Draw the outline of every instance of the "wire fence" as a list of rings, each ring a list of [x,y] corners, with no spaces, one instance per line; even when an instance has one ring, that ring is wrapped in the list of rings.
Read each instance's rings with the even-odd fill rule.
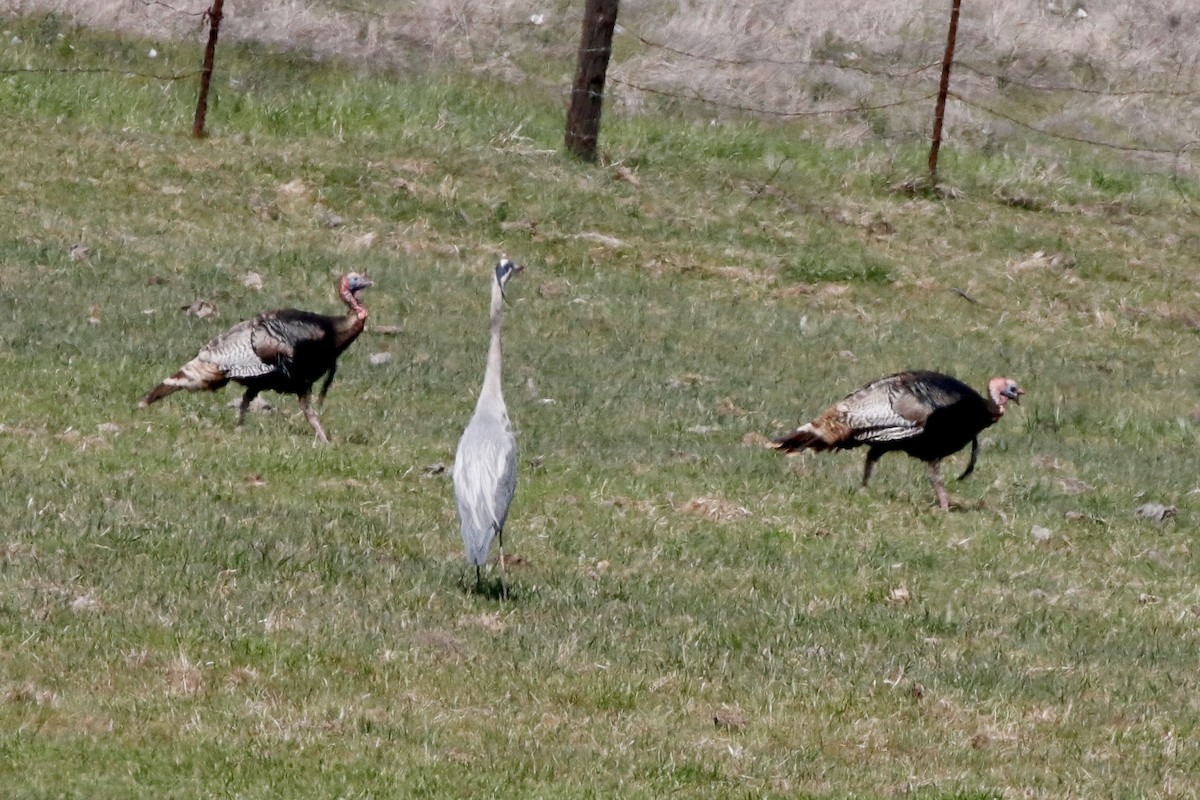
[[[677,80],[639,81],[618,77],[612,81],[619,87],[677,101],[699,104],[714,110],[727,110],[785,119],[826,116],[848,116],[909,106],[931,117],[930,103],[935,96],[940,62],[933,60],[913,65],[872,66],[855,61],[824,58],[787,59],[775,57],[731,58],[688,50],[627,28],[624,35],[649,53],[669,54],[670,72],[693,76],[693,85],[683,85]],[[1179,76],[1186,86],[1100,86],[1033,79],[1020,74],[955,59],[953,66],[956,87],[948,95],[963,107],[1041,137],[1127,153],[1178,158],[1196,148],[1194,123],[1172,124],[1171,120],[1196,120],[1200,113],[1200,89],[1194,88],[1195,74]],[[689,63],[750,70],[772,69],[781,83],[822,84],[830,71],[868,77],[871,84],[858,94],[858,102],[835,104],[812,102],[805,108],[729,101],[727,92],[706,92],[702,86],[722,85],[711,80],[711,71],[689,69]],[[1158,108],[1163,120],[1157,137],[1126,129],[1119,130],[1123,140],[1056,128],[1045,123],[1081,100],[1090,101],[1097,98],[1116,101],[1153,99],[1173,106]],[[1083,128],[1096,127],[1082,112],[1077,123]],[[1095,111],[1111,121],[1114,107]],[[1131,113],[1144,114],[1144,109],[1133,109]],[[975,80],[963,80],[964,73]]]
[[[865,126],[863,135],[914,141],[928,139],[941,65],[939,54],[945,31],[944,0],[893,0],[862,12],[882,14],[883,22],[869,23],[851,14],[802,20],[819,1],[737,0],[670,15],[636,9],[617,22],[605,102],[629,113],[663,113],[683,104],[713,115],[747,115],[784,120],[814,120],[831,127]],[[1200,11],[1188,0],[1159,0],[1140,9],[1099,10],[1090,17],[1081,2],[1059,7],[1029,0],[999,0],[986,5],[966,0],[960,51],[954,62],[947,116],[947,141],[958,146],[985,146],[1032,137],[1123,154],[1195,174],[1200,104]],[[546,62],[562,62],[566,75],[578,54],[580,2],[554,16],[530,12],[536,5],[516,0],[430,0],[416,5],[369,0],[301,3],[283,0],[245,4],[230,0],[222,36],[299,42],[320,54],[357,57],[383,64],[398,64],[400,47],[429,47],[475,67],[495,59],[544,54]],[[5,0],[0,10],[9,14],[44,9],[71,16],[81,23],[125,28],[144,35],[159,30],[203,44],[211,0]],[[155,81],[197,80],[197,69],[165,73],[120,69],[120,73]],[[0,74],[38,71],[11,67]],[[874,23],[875,30],[853,31]]]

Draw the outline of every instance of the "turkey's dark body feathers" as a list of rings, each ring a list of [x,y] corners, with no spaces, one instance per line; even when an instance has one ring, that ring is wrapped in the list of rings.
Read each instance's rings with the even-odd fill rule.
[[[263,374],[233,379],[248,387],[290,394],[307,394],[318,380],[335,367],[337,358],[358,334],[339,344],[337,340],[338,318],[292,309],[285,309],[260,315],[251,331],[251,346],[262,362],[271,366],[271,370]]]
[[[970,462],[960,478],[965,477],[973,470],[978,450],[978,434],[998,420],[1003,412],[998,404],[950,375],[924,370],[913,370],[894,374],[871,382],[851,393],[807,424],[788,435],[775,440],[775,447],[790,453],[804,449],[824,450],[868,447],[862,485],[868,482],[875,462],[887,452],[900,451],[929,464],[931,477],[941,505],[946,507],[945,494],[937,473],[940,460],[972,444]]]

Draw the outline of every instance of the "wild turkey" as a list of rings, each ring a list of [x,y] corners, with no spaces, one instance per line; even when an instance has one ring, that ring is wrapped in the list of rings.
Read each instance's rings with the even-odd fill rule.
[[[316,381],[326,376],[317,401],[322,404],[336,372],[338,356],[362,333],[369,312],[358,300],[358,293],[374,284],[364,275],[349,273],[339,280],[339,296],[350,309],[345,316],[329,316],[293,309],[283,309],[263,313],[252,319],[241,322],[209,341],[194,358],[149,392],[138,404],[143,408],[181,389],[193,391],[219,389],[232,380],[246,387],[238,410],[237,425],[241,426],[251,401],[264,390],[297,395],[302,410],[320,442],[329,441],[310,402],[311,390]]]
[[[973,472],[978,451],[978,434],[1001,418],[1010,399],[1016,404],[1024,392],[1012,378],[995,377],[988,382],[988,399],[951,376],[931,371],[905,371],[874,381],[852,393],[794,432],[774,441],[775,448],[785,451],[845,449],[868,445],[862,485],[867,485],[876,461],[887,452],[899,450],[928,463],[930,476],[941,510],[949,510],[949,501],[939,473],[940,461],[971,443],[972,447],[969,462],[959,481]]]

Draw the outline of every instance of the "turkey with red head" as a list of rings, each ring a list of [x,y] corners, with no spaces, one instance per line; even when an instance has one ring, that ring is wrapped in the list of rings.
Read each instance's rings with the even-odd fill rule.
[[[949,499],[940,477],[940,461],[971,443],[970,461],[958,480],[968,476],[974,469],[979,446],[978,434],[1002,418],[1008,400],[1017,403],[1024,392],[1012,378],[994,377],[988,382],[988,396],[984,397],[959,380],[941,373],[920,370],[901,372],[872,382],[852,393],[797,430],[774,441],[776,449],[791,453],[806,449],[820,451],[868,446],[862,484],[866,487],[875,464],[885,453],[898,450],[926,462],[939,506],[943,510],[949,510]]]
[[[367,276],[352,272],[343,276],[339,283],[339,295],[350,311],[344,316],[331,316],[293,309],[269,311],[242,322],[210,340],[193,359],[151,390],[138,404],[143,408],[183,388],[190,391],[216,390],[233,381],[246,387],[238,409],[237,426],[241,425],[252,400],[263,390],[296,395],[303,413],[322,443],[329,440],[310,401],[313,384],[325,377],[317,402],[322,404],[336,372],[338,358],[363,331],[368,312],[358,298],[358,293],[374,284]]]

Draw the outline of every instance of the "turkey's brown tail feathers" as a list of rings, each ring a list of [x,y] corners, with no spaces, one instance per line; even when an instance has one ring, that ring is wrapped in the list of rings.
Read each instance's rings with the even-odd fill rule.
[[[176,373],[153,388],[138,404],[140,408],[145,408],[166,396],[180,390],[198,391],[203,390],[215,390],[225,385],[229,380],[217,366],[196,359],[184,366]]]
[[[775,439],[773,443],[776,449],[787,452],[797,452],[804,449],[823,450],[829,449],[834,445],[826,437],[826,432],[810,423],[808,423],[792,433],[780,438]]]
[[[180,389],[181,387],[168,384],[165,382],[157,385],[143,398],[139,401],[138,406],[141,408],[145,408],[164,397]]]

